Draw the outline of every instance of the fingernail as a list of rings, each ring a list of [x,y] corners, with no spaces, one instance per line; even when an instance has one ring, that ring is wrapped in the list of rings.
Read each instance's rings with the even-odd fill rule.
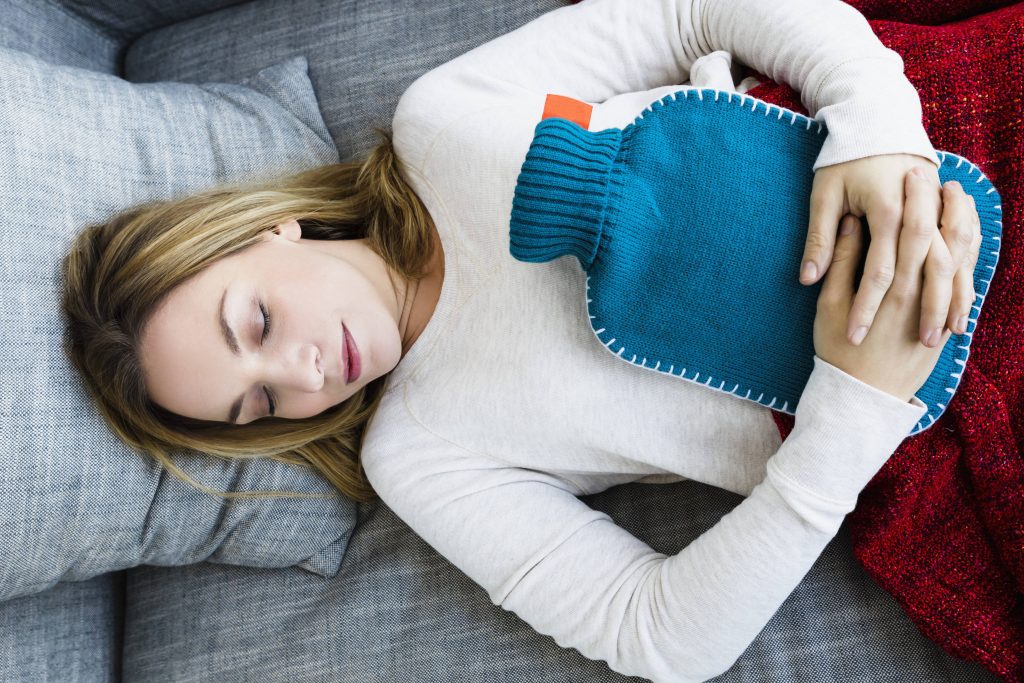
[[[923,179],[927,177],[926,176],[923,170],[919,167],[912,169],[912,174],[918,177]]]
[[[867,331],[867,326],[859,326],[854,332],[851,338],[851,343],[854,345],[859,345],[866,335]]]
[[[816,264],[812,261],[809,260],[804,262],[801,275],[801,279],[805,281],[811,281],[816,277],[817,271]]]
[[[962,334],[966,332],[967,315],[962,315],[958,320],[957,324],[957,328],[960,334]]]
[[[937,345],[940,338],[940,330],[936,328],[929,333],[927,337],[926,345],[933,348]]]

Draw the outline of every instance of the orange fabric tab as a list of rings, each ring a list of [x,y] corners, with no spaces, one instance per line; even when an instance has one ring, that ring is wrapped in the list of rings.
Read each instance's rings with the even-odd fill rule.
[[[573,122],[585,129],[589,129],[593,105],[570,97],[554,94],[547,94],[542,119],[554,117],[563,118]]]

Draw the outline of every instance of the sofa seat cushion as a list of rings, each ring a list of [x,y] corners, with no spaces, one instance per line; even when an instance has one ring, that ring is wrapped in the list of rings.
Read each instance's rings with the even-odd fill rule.
[[[212,12],[247,0],[47,0],[52,2],[56,1],[66,8],[94,24],[99,29],[119,40],[129,42],[143,33],[163,26]]]
[[[568,0],[537,0],[510,3],[504,0],[478,0],[454,3],[425,0],[359,2],[328,0],[253,0],[149,32],[135,41],[125,54],[124,77],[135,82],[170,80],[197,83],[225,79],[232,80],[249,71],[301,53],[309,58],[310,74],[328,127],[343,160],[367,154],[377,143],[374,126],[388,130],[400,95],[421,74],[544,13],[568,4]]]
[[[0,680],[28,682],[61,681],[71,682],[88,681],[121,681],[125,571],[107,573],[81,582],[63,582],[44,592],[9,600],[0,604]]]
[[[648,679],[623,676],[538,632],[513,613],[492,604],[486,592],[439,555],[383,503],[360,505],[360,521],[338,576],[329,581],[294,569],[272,571],[203,563],[183,568],[140,567],[129,570],[126,588],[124,680],[238,683],[246,681],[416,682],[533,683],[539,682],[640,683]],[[997,679],[975,663],[955,659],[925,637],[886,592],[872,582],[852,555],[848,530],[845,524],[806,576],[731,669],[713,680],[717,683],[751,683],[757,681],[912,681],[924,683],[995,683]],[[670,484],[626,484],[582,499],[661,552],[671,556],[696,539],[744,499],[740,495],[695,481]]]
[[[53,0],[0,0],[0,47],[22,51],[53,64],[79,67],[110,74],[119,74],[121,67],[120,60],[127,43],[109,34],[93,23]]]

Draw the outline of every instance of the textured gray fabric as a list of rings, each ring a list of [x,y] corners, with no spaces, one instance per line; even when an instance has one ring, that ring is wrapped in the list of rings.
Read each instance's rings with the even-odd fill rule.
[[[9,600],[0,604],[0,681],[7,683],[41,683],[49,681],[56,683],[121,683],[121,651],[123,639],[123,618],[125,571],[103,574],[83,582],[63,582],[42,593]]]
[[[171,683],[252,681],[322,683],[553,683],[641,681],[646,679],[622,676],[537,632],[513,613],[492,604],[484,591],[437,554],[382,503],[360,506],[360,520],[338,577],[326,580],[290,569],[273,571],[201,564],[172,570],[142,566],[128,571],[124,671],[126,680],[159,680]],[[924,637],[888,594],[870,581],[853,557],[846,524],[809,573],[735,665],[714,681],[721,683],[755,683],[797,681],[979,683],[998,680],[976,664],[953,659]],[[672,555],[690,543],[742,500],[739,495],[689,480],[672,485],[630,484],[582,498],[661,552]]]
[[[48,62],[85,68],[106,73],[118,73],[120,69],[120,54],[125,44],[100,30],[97,26],[65,8],[54,0],[0,0],[0,46],[23,51]]]
[[[372,127],[389,130],[394,109],[402,92],[419,75],[542,14],[569,3],[565,0],[435,2],[431,0],[255,0],[148,33],[137,40],[125,54],[125,77],[133,81],[169,80],[195,82],[235,78],[248,71],[300,53],[308,56],[311,76],[326,122],[343,160],[366,154],[378,141]]]
[[[98,222],[137,202],[194,192],[217,182],[262,177],[337,161],[337,153],[322,122],[302,56],[265,69],[240,85],[132,84],[110,75],[47,64],[23,53],[0,49],[0,146],[5,152],[0,158],[0,274],[5,301],[0,310],[0,424],[0,596],[0,600],[40,591],[62,580],[78,580],[144,563],[175,565],[204,561],[264,567],[298,566],[329,577],[337,571],[355,520],[355,506],[312,470],[261,459],[228,462],[188,451],[176,458],[189,475],[218,491],[287,490],[323,494],[324,499],[229,501],[202,493],[123,445],[106,427],[62,350],[63,319],[60,313],[60,263],[74,234],[87,223]]]
[[[69,9],[92,22],[103,31],[120,40],[130,41],[144,32],[236,4],[245,0],[46,0],[51,2],[58,1]]]

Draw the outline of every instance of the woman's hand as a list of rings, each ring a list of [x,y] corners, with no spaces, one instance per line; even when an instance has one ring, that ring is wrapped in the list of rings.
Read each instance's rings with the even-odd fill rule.
[[[814,262],[818,273],[808,277],[802,269],[799,281],[810,286],[824,275],[832,261],[838,223],[849,212],[857,220],[866,215],[870,232],[870,243],[859,287],[849,312],[846,337],[857,346],[872,326],[883,298],[901,274],[924,272],[924,284],[918,337],[925,346],[934,347],[942,342],[943,328],[962,335],[975,300],[973,277],[981,241],[980,222],[973,198],[954,180],[939,188],[937,168],[921,156],[906,154],[888,154],[868,157],[821,168],[815,173],[810,201],[810,224],[802,263]],[[914,169],[922,169],[926,178],[919,178],[909,172]],[[861,327],[865,328],[860,338],[854,334]]]
[[[862,259],[866,232],[857,217],[849,215],[844,217],[831,265],[818,296],[813,335],[816,355],[855,378],[907,402],[927,380],[933,370],[952,332],[947,331],[941,336],[939,344],[932,348],[921,344],[917,336],[918,319],[921,313],[922,261],[915,259],[913,268],[900,269],[884,295],[873,322],[870,335],[859,345],[852,345],[845,336],[846,323],[853,303],[856,284],[856,270]],[[918,239],[912,230],[904,230],[900,239],[901,249]]]

